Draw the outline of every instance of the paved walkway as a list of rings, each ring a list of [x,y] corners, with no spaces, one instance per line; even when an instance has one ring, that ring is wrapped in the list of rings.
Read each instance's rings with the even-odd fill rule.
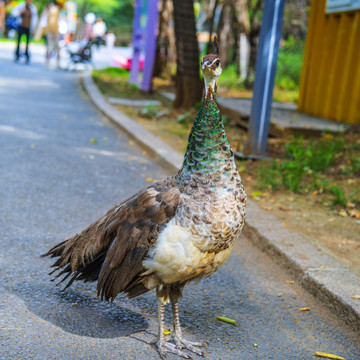
[[[168,173],[108,121],[90,104],[79,85],[77,74],[60,71],[46,71],[39,56],[39,63],[34,56],[31,66],[10,62],[11,54],[3,50],[0,45],[0,167],[0,279],[0,359],[72,360],[85,359],[159,359],[158,355],[152,344],[156,336],[156,301],[153,292],[132,300],[120,295],[112,305],[95,297],[95,284],[78,283],[63,293],[49,281],[50,260],[38,257],[51,246],[80,230],[119,200],[132,194],[147,183],[146,178],[162,178]],[[311,360],[313,351],[324,351],[340,355],[349,360],[357,360],[360,353],[360,335],[355,333],[296,283],[287,283],[292,277],[250,243],[246,237],[242,237],[226,264],[215,274],[198,285],[186,287],[180,307],[185,336],[191,340],[206,340],[209,344],[206,350],[208,359],[275,359],[279,360],[300,359]],[[238,320],[237,326],[220,322],[214,318],[218,314]],[[299,311],[304,306],[310,307],[311,311]]]

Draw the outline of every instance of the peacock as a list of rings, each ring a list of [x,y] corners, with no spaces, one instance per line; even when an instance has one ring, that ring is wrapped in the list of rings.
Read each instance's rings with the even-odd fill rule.
[[[191,342],[183,338],[179,319],[178,302],[185,284],[193,280],[210,276],[223,264],[230,254],[231,250],[243,227],[245,219],[246,195],[225,131],[221,115],[216,101],[218,80],[222,70],[216,40],[214,52],[202,58],[201,69],[205,83],[202,106],[197,115],[189,135],[187,147],[182,166],[176,175],[154,183],[140,190],[129,198],[118,203],[104,215],[81,232],[56,245],[42,256],[58,257],[54,264],[56,276],[68,281],[66,288],[76,280],[97,281],[97,293],[103,299],[113,301],[119,293],[126,293],[131,299],[153,289],[156,291],[158,312],[158,332],[157,347],[161,357],[165,359],[165,353],[170,352],[186,358],[192,358],[183,348],[203,357],[202,342]],[[164,310],[167,302],[171,302],[174,329],[172,333],[172,343],[165,338]]]

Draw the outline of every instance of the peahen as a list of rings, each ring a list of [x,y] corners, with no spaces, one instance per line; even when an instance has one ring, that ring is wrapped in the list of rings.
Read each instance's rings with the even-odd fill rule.
[[[104,215],[80,233],[56,245],[43,256],[59,257],[53,265],[59,276],[65,275],[63,280],[69,279],[67,287],[75,280],[96,281],[98,294],[107,300],[114,300],[119,293],[125,292],[131,299],[155,288],[158,304],[158,339],[157,344],[160,355],[164,358],[167,351],[187,358],[191,356],[181,349],[186,349],[200,355],[204,354],[200,347],[204,344],[187,341],[183,338],[180,326],[178,310],[178,300],[186,283],[192,280],[209,276],[217,270],[229,256],[233,246],[244,224],[245,214],[246,196],[224,128],[222,118],[216,102],[217,83],[222,70],[216,45],[213,53],[204,57],[201,63],[201,69],[205,82],[205,87],[202,106],[195,120],[190,133],[182,167],[176,175],[150,185],[142,189],[131,197],[117,204]],[[174,327],[172,334],[174,343],[166,341],[164,333],[164,315],[165,305],[170,301],[172,306]]]

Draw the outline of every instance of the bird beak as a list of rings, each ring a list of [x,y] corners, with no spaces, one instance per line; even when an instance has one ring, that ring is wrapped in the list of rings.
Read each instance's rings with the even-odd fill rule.
[[[211,61],[207,60],[202,64],[202,67],[201,67],[203,71],[205,68],[210,68],[211,63],[209,62]]]

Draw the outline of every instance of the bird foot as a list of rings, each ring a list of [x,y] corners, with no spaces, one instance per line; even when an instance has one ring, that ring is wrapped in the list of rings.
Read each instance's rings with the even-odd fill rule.
[[[205,344],[207,343],[197,342],[193,342],[186,340],[181,337],[177,335],[174,335],[174,340],[176,344],[176,348],[181,349],[186,349],[197,354],[201,356],[204,356],[205,353],[200,349],[198,347],[207,345]]]
[[[175,354],[182,357],[186,359],[192,359],[191,355],[183,351],[180,350],[182,349],[186,349],[195,353],[201,356],[204,356],[204,352],[196,347],[201,346],[205,346],[205,344],[204,343],[196,342],[191,342],[184,339],[178,337],[174,337],[175,344],[168,342],[159,342],[157,345],[159,351],[162,358],[162,359],[166,359],[166,357],[165,353],[167,352]]]

